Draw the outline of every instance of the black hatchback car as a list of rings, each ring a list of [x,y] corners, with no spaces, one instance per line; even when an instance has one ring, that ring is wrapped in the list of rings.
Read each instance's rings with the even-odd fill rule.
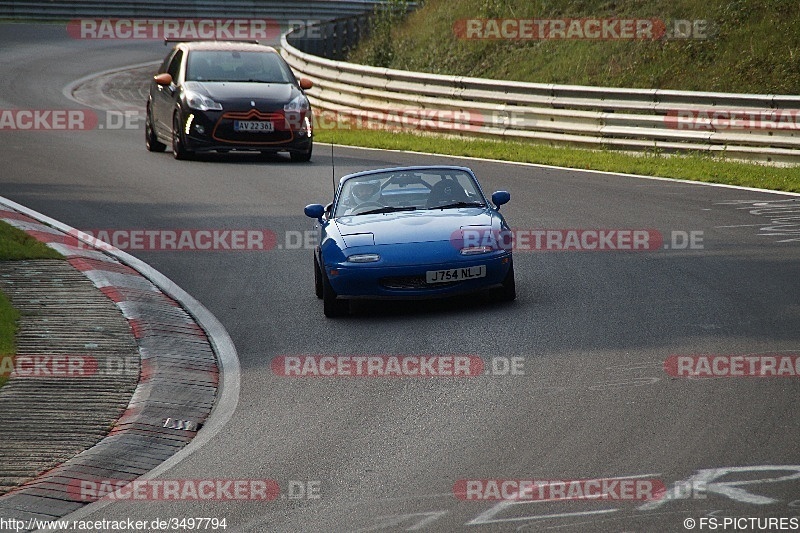
[[[168,54],[151,83],[146,110],[146,146],[149,151],[163,151],[171,144],[175,159],[186,159],[199,152],[226,152],[234,150],[259,151],[263,153],[288,152],[293,161],[309,161],[313,146],[312,111],[304,91],[312,87],[311,81],[305,78],[298,80],[288,65],[274,48],[253,43],[213,41],[179,42]]]

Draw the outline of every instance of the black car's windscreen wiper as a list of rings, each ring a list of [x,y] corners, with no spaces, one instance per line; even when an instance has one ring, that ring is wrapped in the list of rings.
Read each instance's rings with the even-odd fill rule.
[[[412,211],[418,208],[413,206],[397,207],[389,206],[384,206],[384,207],[366,211],[359,213],[355,213],[358,215],[375,214],[396,212],[403,211]]]
[[[455,202],[436,206],[434,206],[429,209],[444,209],[451,208],[474,207],[483,207],[486,205],[482,202],[470,201],[471,202],[464,201]]]

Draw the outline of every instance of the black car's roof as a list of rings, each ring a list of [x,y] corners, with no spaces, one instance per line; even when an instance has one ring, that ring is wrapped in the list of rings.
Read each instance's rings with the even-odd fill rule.
[[[220,50],[223,51],[244,51],[267,52],[277,53],[276,49],[270,46],[258,44],[250,42],[222,41],[194,41],[190,42],[182,42],[177,44],[189,51],[199,50],[208,51]]]

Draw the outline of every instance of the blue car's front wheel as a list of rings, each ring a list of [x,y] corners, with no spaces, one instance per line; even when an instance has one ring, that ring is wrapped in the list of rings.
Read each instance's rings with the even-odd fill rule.
[[[345,315],[349,313],[349,301],[337,299],[337,296],[326,275],[323,270],[321,273],[323,286],[323,295],[324,313],[326,317],[333,318]]]
[[[322,299],[324,295],[323,292],[323,286],[322,275],[317,258],[315,253],[314,260],[314,273],[315,293],[317,298]]]
[[[503,301],[512,301],[516,299],[516,290],[513,263],[512,263],[504,280],[500,289],[498,289],[498,296]]]

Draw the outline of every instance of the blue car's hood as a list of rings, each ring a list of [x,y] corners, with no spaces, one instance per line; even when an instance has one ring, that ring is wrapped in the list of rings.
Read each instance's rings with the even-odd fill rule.
[[[381,214],[337,217],[334,221],[347,247],[366,245],[362,237],[352,237],[356,235],[372,234],[375,245],[396,244],[422,242],[449,241],[460,228],[466,226],[481,226],[499,229],[500,219],[490,208],[471,207],[455,209],[411,211]]]

